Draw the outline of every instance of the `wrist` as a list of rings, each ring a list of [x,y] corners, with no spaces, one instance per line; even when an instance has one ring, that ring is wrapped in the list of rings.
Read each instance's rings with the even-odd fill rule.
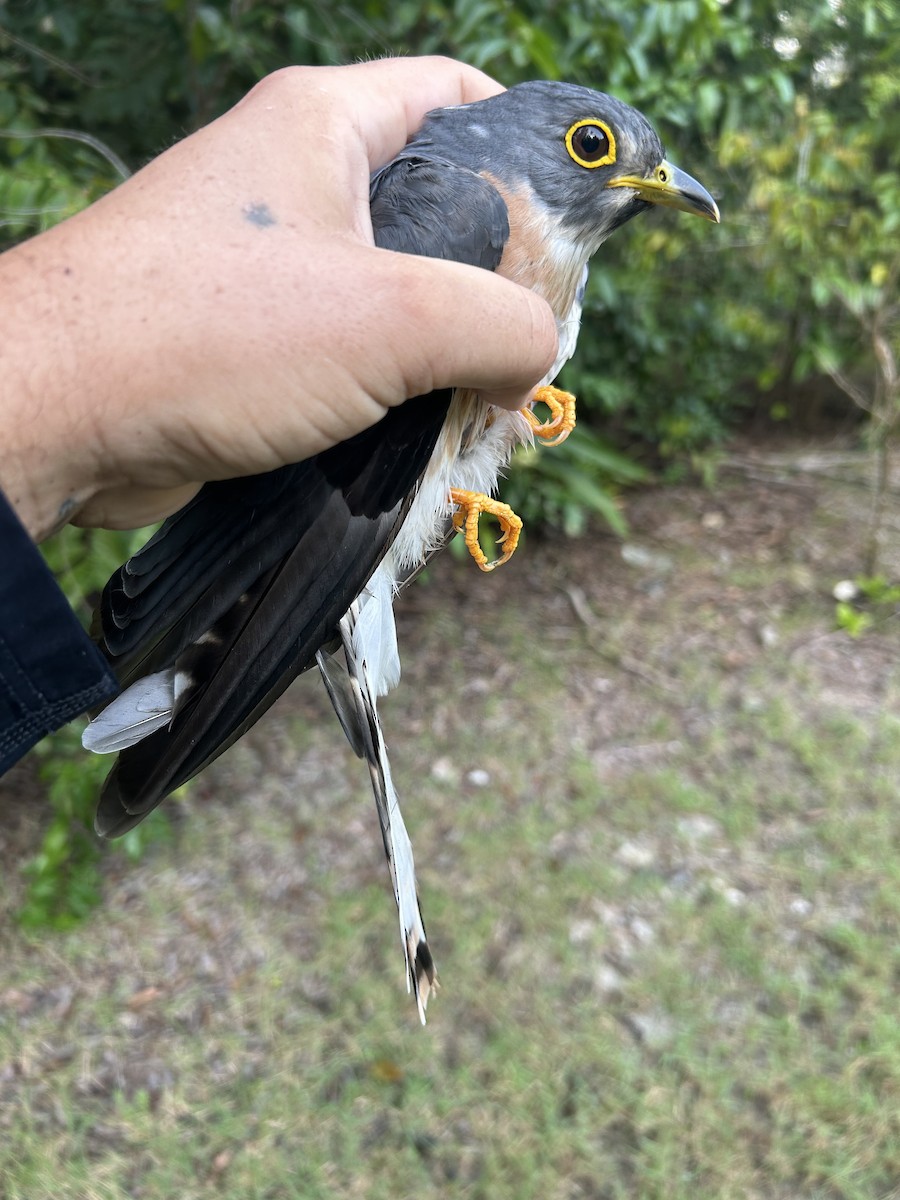
[[[76,286],[68,259],[64,227],[58,227],[0,256],[0,309],[4,314],[0,361],[0,487],[34,541],[44,540],[69,520],[100,485],[97,440],[90,436],[93,419],[86,381],[94,383],[91,373],[85,374],[80,326],[85,308],[90,309],[91,297]]]
[[[82,504],[90,498],[91,491],[87,486],[72,481],[71,486],[66,479],[66,472],[50,461],[50,456],[40,451],[33,453],[7,439],[5,427],[2,431],[4,446],[0,453],[0,488],[25,529],[36,543],[43,541],[61,528],[75,516]]]

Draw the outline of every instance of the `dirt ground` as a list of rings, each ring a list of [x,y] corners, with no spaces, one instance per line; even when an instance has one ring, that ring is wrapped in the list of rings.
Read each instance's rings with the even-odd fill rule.
[[[598,529],[578,542],[529,538],[509,565],[488,579],[449,553],[398,603],[403,682],[382,712],[417,856],[423,904],[444,985],[422,1035],[406,1010],[393,920],[364,769],[345,748],[321,690],[304,680],[173,808],[173,836],[136,863],[108,858],[103,906],[79,931],[37,938],[16,930],[20,864],[38,848],[45,812],[29,762],[1,781],[0,1137],[10,1146],[4,1197],[218,1195],[262,1196],[451,1194],[468,1196],[856,1198],[897,1195],[900,1052],[896,1032],[896,902],[885,889],[897,870],[892,775],[900,759],[900,624],[896,605],[873,609],[873,626],[858,639],[835,627],[834,583],[858,575],[866,505],[865,460],[855,449],[825,440],[732,446],[711,489],[694,484],[632,492],[624,501],[631,532],[625,544]],[[287,1063],[300,1095],[312,1097],[308,1128],[296,1098],[285,1116],[270,1082]],[[900,579],[900,516],[884,529],[882,573]],[[307,1162],[303,1179],[278,1175],[284,1146]],[[458,1101],[434,1099],[436,1070],[456,1081]],[[555,1116],[544,1128],[533,1107],[548,1088]],[[219,1130],[186,1142],[191,1115]],[[848,1107],[822,1096],[828,1078]],[[498,1106],[472,1116],[488,1093]]]

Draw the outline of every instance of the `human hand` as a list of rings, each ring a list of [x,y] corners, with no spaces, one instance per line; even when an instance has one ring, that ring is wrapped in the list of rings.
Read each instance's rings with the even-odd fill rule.
[[[374,248],[368,206],[369,173],[397,154],[431,108],[481,99],[501,89],[488,76],[448,59],[397,59],[336,68],[291,68],[267,77],[225,116],[177,144],[89,209],[0,258],[0,306],[6,315],[0,362],[6,396],[0,416],[0,484],[37,540],[66,521],[125,529],[159,519],[183,505],[204,481],[266,471],[302,459],[362,430],[405,399],[449,384],[472,386],[507,407],[519,407],[555,358],[556,334],[551,311],[537,296],[487,271]]]

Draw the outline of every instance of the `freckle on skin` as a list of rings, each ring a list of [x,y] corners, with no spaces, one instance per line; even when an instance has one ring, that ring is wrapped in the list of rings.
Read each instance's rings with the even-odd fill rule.
[[[255,203],[245,206],[242,212],[246,220],[260,228],[265,228],[277,224],[276,219],[267,205],[263,203]]]

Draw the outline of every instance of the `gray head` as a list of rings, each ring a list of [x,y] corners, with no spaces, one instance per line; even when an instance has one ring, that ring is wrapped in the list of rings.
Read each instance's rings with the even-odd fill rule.
[[[488,100],[431,112],[407,151],[425,150],[431,156],[446,156],[454,162],[497,180],[504,188],[516,191],[527,185],[572,238],[594,249],[617,227],[653,203],[671,206],[718,222],[719,214],[713,198],[698,182],[666,161],[661,141],[643,114],[613,97],[582,86],[550,81],[536,81],[518,85]]]

